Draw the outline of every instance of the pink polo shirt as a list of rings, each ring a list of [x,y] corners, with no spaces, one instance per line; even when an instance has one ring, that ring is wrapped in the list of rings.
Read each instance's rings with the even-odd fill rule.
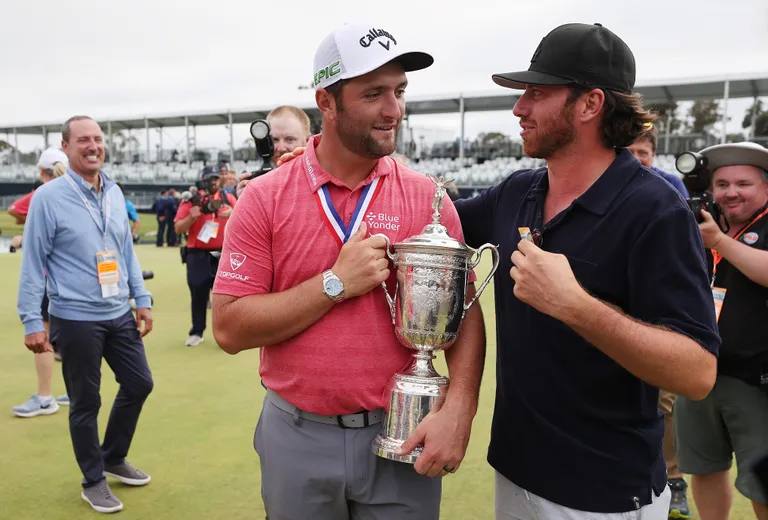
[[[310,140],[304,155],[249,183],[238,202],[227,226],[214,292],[238,297],[285,291],[332,267],[343,243],[323,210],[323,186],[327,186],[327,193],[345,226],[349,226],[360,196],[366,189],[370,204],[363,215],[370,234],[384,233],[393,244],[420,233],[431,220],[434,185],[428,178],[397,163],[389,157],[381,158],[368,177],[352,190],[323,170],[317,160],[315,149],[319,135]],[[312,413],[335,415],[382,408],[388,398],[385,394],[390,378],[410,361],[412,351],[399,343],[395,336],[389,309],[382,288],[377,288],[367,294],[341,302],[306,330],[287,340],[261,349],[260,375],[265,385],[299,408]],[[458,215],[447,196],[442,211],[442,222],[452,237],[463,240]],[[389,282],[390,294],[394,292],[394,272]]]

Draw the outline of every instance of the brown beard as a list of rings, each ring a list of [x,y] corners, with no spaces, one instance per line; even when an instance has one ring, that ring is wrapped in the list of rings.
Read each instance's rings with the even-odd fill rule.
[[[543,135],[539,134],[537,142],[530,142],[523,141],[524,151],[529,157],[546,159],[549,158],[562,148],[574,141],[576,135],[576,131],[573,123],[572,102],[566,102],[560,112],[546,120],[544,127],[547,127],[547,133]],[[537,125],[538,129],[542,128],[542,125]]]
[[[379,158],[389,155],[395,151],[397,139],[398,128],[395,128],[394,142],[390,145],[381,143],[373,139],[368,128],[363,129],[353,118],[349,116],[349,112],[345,109],[339,99],[337,106],[337,112],[338,116],[337,121],[336,128],[340,141],[351,151],[361,156],[373,158]]]

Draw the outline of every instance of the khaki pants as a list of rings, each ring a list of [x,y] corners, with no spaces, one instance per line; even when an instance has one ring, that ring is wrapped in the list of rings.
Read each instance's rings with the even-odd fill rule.
[[[664,415],[664,426],[663,451],[667,472],[668,479],[677,478],[682,478],[682,474],[679,469],[678,464],[676,435],[673,418],[673,412],[676,395],[664,390],[660,390],[659,399],[659,409]]]

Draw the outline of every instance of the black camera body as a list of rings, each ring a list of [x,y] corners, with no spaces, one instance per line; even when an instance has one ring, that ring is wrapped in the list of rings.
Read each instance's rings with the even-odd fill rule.
[[[702,209],[710,213],[715,221],[722,229],[723,225],[721,208],[714,200],[713,196],[709,189],[711,181],[711,174],[709,170],[707,157],[701,154],[689,151],[678,155],[675,162],[676,169],[683,175],[683,182],[689,193],[688,204],[696,219],[700,224],[703,220],[701,213]]]
[[[222,199],[215,199],[211,196],[207,194],[201,194],[198,190],[188,201],[194,206],[198,206],[203,214],[215,214],[223,204]],[[198,187],[198,189],[204,189],[199,187]]]
[[[270,134],[271,128],[266,120],[260,119],[251,123],[250,128],[250,133],[254,140],[256,149],[256,154],[262,158],[262,165],[260,169],[252,172],[243,179],[250,180],[267,173],[273,169],[272,157],[274,153],[274,144]]]

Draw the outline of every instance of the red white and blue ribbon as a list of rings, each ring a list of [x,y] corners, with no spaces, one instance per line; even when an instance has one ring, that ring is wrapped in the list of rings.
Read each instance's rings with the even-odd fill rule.
[[[331,199],[330,193],[327,184],[322,186],[316,193],[327,224],[341,244],[346,243],[349,239],[358,229],[368,209],[375,198],[381,177],[377,177],[369,184],[362,188],[360,195],[348,226],[344,222],[343,218],[339,215]]]

